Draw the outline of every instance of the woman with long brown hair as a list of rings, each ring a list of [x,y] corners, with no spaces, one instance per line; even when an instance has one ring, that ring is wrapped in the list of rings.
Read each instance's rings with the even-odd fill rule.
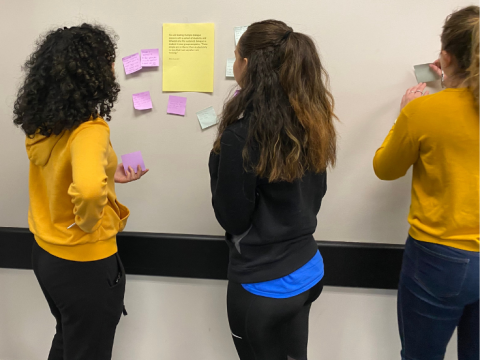
[[[234,75],[241,89],[238,94],[226,102],[209,162],[213,206],[217,219],[226,232],[226,241],[230,248],[229,279],[227,302],[229,323],[236,349],[241,359],[283,360],[288,359],[303,360],[307,358],[308,320],[311,305],[319,296],[323,287],[323,261],[313,236],[317,223],[316,217],[326,190],[326,167],[334,165],[336,156],[336,133],[334,127],[333,98],[328,89],[328,76],[321,64],[315,45],[310,37],[294,31],[283,22],[270,20],[251,24],[239,41],[235,53]]]
[[[420,84],[407,90],[402,100],[400,116],[374,158],[374,168],[378,177],[384,180],[394,180],[404,175],[413,164],[412,202],[408,219],[410,226],[401,272],[398,296],[398,317],[403,360],[439,360],[444,358],[447,345],[456,328],[458,329],[458,360],[479,360],[479,82],[479,6],[470,6],[453,13],[447,17],[441,37],[442,48],[439,60],[430,66],[444,77],[445,90],[433,95],[423,96],[424,84]]]

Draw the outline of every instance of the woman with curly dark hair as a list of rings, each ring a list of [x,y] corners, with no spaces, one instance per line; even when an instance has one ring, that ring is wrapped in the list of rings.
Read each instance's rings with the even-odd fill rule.
[[[319,296],[323,287],[323,261],[313,236],[317,223],[316,217],[326,190],[326,168],[336,162],[336,133],[334,127],[333,97],[328,89],[328,76],[321,64],[315,45],[310,37],[295,31],[281,21],[267,20],[250,25],[239,41],[235,53],[234,76],[241,88],[240,92],[225,104],[217,136],[209,162],[214,212],[219,222],[226,232],[226,241],[230,248],[229,277],[227,300],[228,316],[233,339],[241,360],[271,360],[287,359],[303,360],[307,359],[308,319],[311,305]]]
[[[125,273],[117,253],[116,234],[124,229],[129,213],[128,209],[117,201],[114,182],[124,183],[139,179],[144,174],[139,167],[136,172],[131,167],[126,174],[121,163],[117,167],[117,158],[110,142],[110,130],[105,120],[110,120],[110,113],[120,89],[114,75],[115,39],[99,26],[84,25],[52,31],[37,43],[37,48],[25,63],[26,78],[19,91],[14,107],[14,123],[22,128],[27,136],[26,147],[30,162],[29,188],[30,194],[29,227],[35,238],[32,259],[35,274],[57,323],[48,360],[104,360],[111,359],[115,331],[124,307]]]

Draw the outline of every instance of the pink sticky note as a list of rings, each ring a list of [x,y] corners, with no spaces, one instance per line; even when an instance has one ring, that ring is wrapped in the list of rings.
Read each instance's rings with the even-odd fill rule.
[[[126,75],[133,73],[142,69],[142,67],[139,53],[138,53],[122,58],[122,63],[123,61],[124,68]]]
[[[133,168],[136,174],[138,169],[138,165],[140,165],[142,170],[143,171],[147,170],[146,169],[143,158],[141,152],[141,151],[131,153],[127,154],[121,156],[122,161],[125,172],[127,173],[128,169],[129,166]]]
[[[170,114],[182,115],[183,117],[185,114],[187,98],[186,97],[174,96],[170,95],[169,98],[167,109],[167,113]]]
[[[143,110],[152,109],[153,106],[152,103],[149,90],[145,92],[134,94],[132,96],[133,100],[134,108],[138,110]]]
[[[158,67],[159,65],[159,49],[143,49],[145,50],[141,50],[141,66],[144,67]]]

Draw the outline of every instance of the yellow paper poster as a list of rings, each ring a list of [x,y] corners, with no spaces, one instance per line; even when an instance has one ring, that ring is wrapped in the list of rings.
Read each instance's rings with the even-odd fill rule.
[[[214,70],[214,23],[182,24],[170,24],[163,24],[163,91],[198,92],[213,92]]]

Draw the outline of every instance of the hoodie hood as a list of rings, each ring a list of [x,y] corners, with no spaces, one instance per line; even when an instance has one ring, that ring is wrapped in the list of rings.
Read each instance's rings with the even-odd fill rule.
[[[50,137],[46,137],[42,135],[37,134],[32,138],[26,138],[26,146],[27,154],[30,160],[34,165],[41,166],[45,166],[48,162],[51,156],[53,150],[55,146],[65,133],[58,135],[51,135]]]

